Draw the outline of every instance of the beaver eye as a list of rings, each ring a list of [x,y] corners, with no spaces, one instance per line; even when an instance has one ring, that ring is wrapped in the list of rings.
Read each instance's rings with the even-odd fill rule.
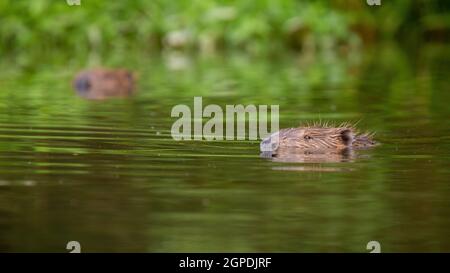
[[[305,135],[304,138],[305,140],[309,140],[313,138],[312,137],[308,135]]]

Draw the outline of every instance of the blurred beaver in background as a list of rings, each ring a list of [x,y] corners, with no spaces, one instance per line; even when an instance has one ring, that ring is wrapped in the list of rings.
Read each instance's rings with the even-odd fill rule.
[[[330,161],[337,161],[351,159],[355,156],[351,151],[373,147],[377,144],[373,139],[373,134],[358,132],[351,124],[345,123],[338,126],[328,126],[328,124],[315,124],[302,127],[283,129],[273,134],[261,141],[260,148],[263,157],[269,157],[278,158],[282,161],[300,161],[304,162],[313,161],[322,161],[319,159],[333,159]],[[330,160],[323,160],[324,163]]]
[[[89,99],[105,99],[111,97],[125,97],[130,95],[133,93],[135,85],[135,75],[130,71],[123,69],[117,69],[95,68],[96,69],[85,70],[78,73],[73,80],[73,86],[74,88],[80,96]]]

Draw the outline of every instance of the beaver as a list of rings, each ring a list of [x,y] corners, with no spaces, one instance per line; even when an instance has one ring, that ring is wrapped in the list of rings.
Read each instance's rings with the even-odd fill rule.
[[[263,157],[272,157],[281,156],[289,154],[289,158],[296,157],[300,155],[315,155],[319,154],[326,155],[333,155],[333,157],[346,158],[352,157],[352,150],[364,149],[372,147],[378,144],[373,139],[373,133],[361,133],[356,130],[354,126],[348,123],[344,123],[338,126],[331,126],[319,123],[319,124],[308,125],[295,128],[286,128],[272,134],[268,137],[262,140],[260,147],[261,152],[263,152]]]
[[[75,77],[73,81],[73,86],[74,88],[80,96],[89,99],[104,99],[110,97],[126,97],[133,93],[135,82],[135,77],[133,73],[124,69],[117,69],[95,68],[95,69],[80,71]]]

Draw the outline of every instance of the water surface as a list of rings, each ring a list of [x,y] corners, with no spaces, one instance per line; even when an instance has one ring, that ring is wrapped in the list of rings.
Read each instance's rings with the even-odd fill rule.
[[[0,251],[41,251],[64,252],[67,241],[80,241],[83,251],[179,252],[183,251],[280,252],[318,252],[347,251],[366,252],[367,241],[378,240],[383,251],[450,251],[450,185],[449,68],[449,48],[430,45],[412,52],[396,46],[382,46],[346,56],[329,53],[312,56],[293,55],[258,58],[234,54],[212,57],[167,56],[127,58],[123,65],[139,72],[139,86],[135,97],[94,101],[82,99],[71,89],[70,80],[81,65],[65,65],[64,61],[42,65],[35,69],[8,69],[0,79]],[[296,126],[302,122],[324,120],[334,122],[357,121],[360,129],[376,132],[376,138],[383,145],[359,153],[354,159],[343,162],[276,162],[260,158],[258,141],[173,141],[169,131],[175,119],[170,117],[172,106],[179,104],[193,105],[193,96],[203,96],[203,104],[279,104],[281,127]],[[114,65],[123,64],[105,58],[102,63]]]

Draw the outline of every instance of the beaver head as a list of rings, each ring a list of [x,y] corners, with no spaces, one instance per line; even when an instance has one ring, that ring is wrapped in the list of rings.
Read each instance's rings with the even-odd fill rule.
[[[340,151],[351,148],[360,148],[369,147],[375,145],[370,134],[361,134],[352,126],[345,124],[338,126],[331,126],[316,124],[317,125],[283,129],[271,135],[263,140],[260,145],[261,152],[269,152],[272,154],[276,154],[283,151],[309,153],[316,153],[333,151]]]
[[[134,88],[134,75],[129,71],[122,69],[108,69],[99,68],[82,71],[76,75],[72,85],[80,96],[90,99],[104,99],[110,97],[121,97],[130,95]]]

